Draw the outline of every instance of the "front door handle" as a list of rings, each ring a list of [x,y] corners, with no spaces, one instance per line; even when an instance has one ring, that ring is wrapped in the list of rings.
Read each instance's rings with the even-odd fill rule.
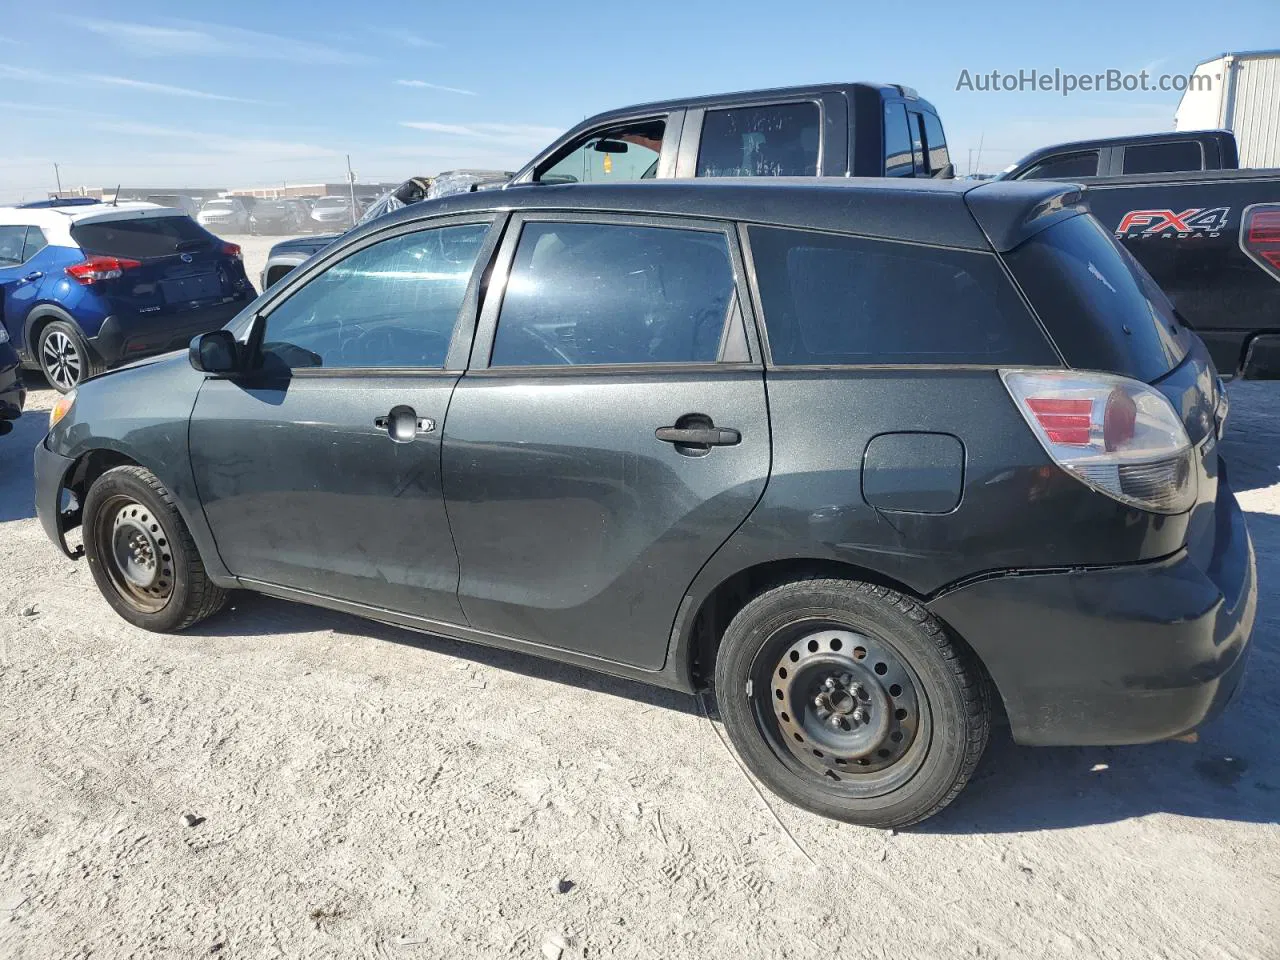
[[[704,427],[685,427],[669,426],[656,429],[655,436],[658,440],[679,445],[705,447],[735,445],[742,441],[739,431],[730,428]]]
[[[405,443],[413,441],[417,436],[433,432],[436,425],[434,419],[418,417],[414,409],[406,405],[397,405],[391,409],[387,415],[375,418],[374,425],[377,429],[385,430],[392,442]]]

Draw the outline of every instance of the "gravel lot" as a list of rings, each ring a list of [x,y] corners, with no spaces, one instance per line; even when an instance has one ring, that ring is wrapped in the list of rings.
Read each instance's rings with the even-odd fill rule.
[[[230,611],[182,637],[153,636],[123,624],[99,597],[85,565],[62,560],[33,519],[30,451],[42,436],[52,392],[36,389],[27,415],[0,448],[0,958],[125,957],[808,957],[837,951],[851,957],[1149,957],[1235,960],[1280,957],[1280,601],[1273,586],[1280,575],[1280,384],[1234,385],[1232,421],[1224,451],[1251,520],[1264,592],[1247,690],[1196,742],[1123,749],[1027,749],[997,731],[976,780],[948,811],[914,831],[893,834],[833,824],[758,795],[695,700],[533,659],[418,635],[319,610],[243,594]],[[243,238],[255,277],[270,239]]]

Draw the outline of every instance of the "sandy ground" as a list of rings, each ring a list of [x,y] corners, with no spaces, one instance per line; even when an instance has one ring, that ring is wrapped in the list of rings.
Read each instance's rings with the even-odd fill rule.
[[[422,636],[284,602],[240,595],[232,610],[182,637],[154,636],[124,625],[98,596],[86,567],[61,559],[33,519],[30,459],[53,395],[40,389],[15,433],[0,441],[0,958],[518,957],[759,958],[1161,957],[1224,960],[1280,957],[1280,603],[1274,586],[1280,573],[1280,385],[1237,385],[1227,455],[1250,516],[1264,592],[1247,689],[1229,712],[1204,730],[1200,741],[1120,749],[1019,749],[997,731],[976,779],[949,810],[916,830],[894,834],[834,824],[758,795],[695,700],[525,657]]]

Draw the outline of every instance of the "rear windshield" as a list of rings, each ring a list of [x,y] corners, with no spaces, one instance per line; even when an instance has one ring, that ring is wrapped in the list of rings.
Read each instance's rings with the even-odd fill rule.
[[[188,216],[170,216],[133,219],[83,222],[72,227],[71,236],[85,253],[139,259],[162,257],[207,246],[212,242],[212,236]]]
[[[1039,233],[1006,256],[1007,262],[1069,366],[1114,372],[1152,383],[1178,365],[1190,349],[1192,334],[1180,322],[1171,303],[1142,266],[1091,216],[1083,215],[1061,222]]]

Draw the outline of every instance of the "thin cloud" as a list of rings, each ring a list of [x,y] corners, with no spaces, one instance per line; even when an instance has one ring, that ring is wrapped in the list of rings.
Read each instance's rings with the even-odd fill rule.
[[[343,65],[369,62],[368,56],[342,50],[316,42],[239,28],[196,21],[178,20],[155,24],[84,18],[68,18],[68,22],[106,38],[139,56],[164,57],[183,57],[200,56],[260,59],[317,65]]]
[[[34,69],[0,64],[0,76],[36,83],[75,86],[83,86],[87,84],[104,84],[164,95],[218,101],[245,103],[263,103],[263,101],[253,100],[182,87],[139,80],[121,76],[67,73],[63,74],[54,74]]]
[[[537,125],[496,123],[477,123],[469,125],[462,125],[425,121],[401,121],[400,125],[407,128],[453,136],[484,140],[515,142],[535,141],[543,143],[561,134],[561,128]]]
[[[405,30],[389,28],[369,28],[371,34],[400,45],[418,49],[441,48],[441,44],[435,41],[427,39]]]
[[[265,101],[247,99],[165,84],[156,83],[117,76],[97,75],[87,75],[84,79],[99,83],[130,88],[153,93],[217,101],[258,104]]]
[[[420,80],[399,79],[393,82],[397,85],[414,88],[421,88],[469,96],[476,96],[476,92],[465,89],[436,84]]]

